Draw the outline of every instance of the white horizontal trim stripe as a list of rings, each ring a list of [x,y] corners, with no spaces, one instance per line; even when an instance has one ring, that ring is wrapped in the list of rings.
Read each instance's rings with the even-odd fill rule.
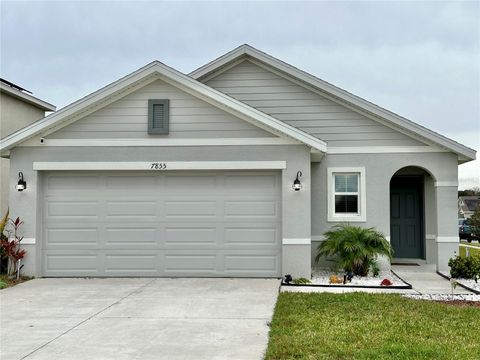
[[[460,247],[469,248],[480,250],[480,247],[471,245],[464,244],[460,243],[459,245]]]
[[[448,152],[448,150],[427,146],[372,146],[368,147],[328,147],[327,154],[356,154],[361,153],[365,154],[370,153],[382,153],[380,154],[389,153],[420,153],[443,152]]]
[[[425,237],[427,240],[434,240],[436,239],[436,235],[434,234],[426,234]]]
[[[20,243],[21,245],[25,245],[36,244],[36,239],[34,238],[23,238],[21,242]]]
[[[311,239],[309,238],[283,238],[282,244],[285,245],[310,245],[311,243]]]
[[[312,235],[312,242],[314,241],[318,242],[319,241],[323,241],[325,240],[325,236],[321,235]]]
[[[261,137],[257,138],[221,138],[189,139],[181,138],[159,139],[44,139],[43,143],[39,143],[28,142],[20,146],[38,146],[67,147],[71,146],[78,147],[124,147],[159,146],[240,146],[263,145],[290,145],[299,144],[300,142],[290,138],[268,137]]]
[[[140,162],[33,162],[33,170],[145,170],[155,172],[174,170],[253,170],[276,169],[286,169],[286,161],[195,161],[191,162],[173,161],[160,161]],[[165,164],[165,167],[161,166],[160,168],[152,169],[153,163],[161,164]]]
[[[436,238],[436,242],[439,243],[459,243],[459,237],[457,236],[439,236]]]
[[[438,181],[434,183],[435,188],[436,187],[458,187],[458,182],[456,181]]]

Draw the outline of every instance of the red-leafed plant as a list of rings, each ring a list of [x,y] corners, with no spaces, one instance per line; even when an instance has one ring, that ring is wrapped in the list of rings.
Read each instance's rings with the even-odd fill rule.
[[[23,240],[23,236],[20,235],[20,228],[23,224],[23,223],[18,216],[16,219],[8,219],[8,221],[2,220],[1,224],[3,228],[2,235],[0,240],[0,244],[2,257],[8,261],[8,265],[7,274],[11,276],[16,274],[18,278],[19,274],[18,264],[19,260],[23,259],[27,251],[21,248],[21,241]]]
[[[389,286],[393,285],[392,281],[389,281],[391,280],[384,278],[386,279],[383,279],[380,285],[383,286]]]

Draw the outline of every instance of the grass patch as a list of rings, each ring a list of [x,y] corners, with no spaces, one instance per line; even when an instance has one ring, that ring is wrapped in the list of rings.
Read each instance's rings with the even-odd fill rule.
[[[473,242],[469,243],[466,241],[461,241],[462,244],[465,244],[471,246],[478,247],[478,250],[476,249],[469,248],[469,251],[470,255],[476,255],[480,256],[480,243],[476,242]],[[461,257],[465,257],[466,255],[466,248],[461,246],[459,248],[459,256]]]
[[[384,294],[349,293],[350,294],[280,293],[271,325],[270,336],[266,357],[267,360],[308,359],[480,359],[480,343],[471,336],[480,332],[480,310],[476,307],[460,307],[439,303],[402,298],[398,295]]]
[[[0,289],[2,289],[10,287],[29,280],[33,279],[33,277],[26,276],[22,276],[18,279],[11,279],[5,275],[0,275]]]

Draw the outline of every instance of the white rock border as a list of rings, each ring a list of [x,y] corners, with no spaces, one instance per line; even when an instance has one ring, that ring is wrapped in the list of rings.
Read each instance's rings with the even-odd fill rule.
[[[352,281],[345,284],[330,284],[329,279],[331,275],[335,275],[343,277],[343,273],[339,273],[325,269],[312,269],[312,274],[311,283],[307,284],[281,284],[285,286],[294,286],[299,287],[303,286],[308,287],[319,287],[342,288],[370,288],[393,289],[412,289],[411,285],[407,283],[393,272],[391,271],[381,271],[377,277],[370,276],[362,277],[355,276]],[[382,286],[381,283],[383,279],[387,279],[391,281],[393,285],[386,286]]]
[[[465,288],[477,294],[477,295],[480,294],[480,279],[479,282],[475,282],[475,280],[471,279],[467,279],[459,278],[457,279],[453,279],[456,281]],[[444,271],[439,271],[438,273],[442,276],[448,278],[448,279],[452,279],[450,272]]]
[[[453,294],[455,295],[447,294],[403,294],[400,296],[417,300],[440,301],[465,301],[480,302],[480,295],[472,294]]]

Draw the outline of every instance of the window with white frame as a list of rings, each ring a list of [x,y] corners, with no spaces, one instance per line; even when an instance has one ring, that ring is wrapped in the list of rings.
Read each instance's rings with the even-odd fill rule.
[[[328,168],[328,179],[327,183],[328,187],[328,221],[366,221],[366,190],[365,168]]]

